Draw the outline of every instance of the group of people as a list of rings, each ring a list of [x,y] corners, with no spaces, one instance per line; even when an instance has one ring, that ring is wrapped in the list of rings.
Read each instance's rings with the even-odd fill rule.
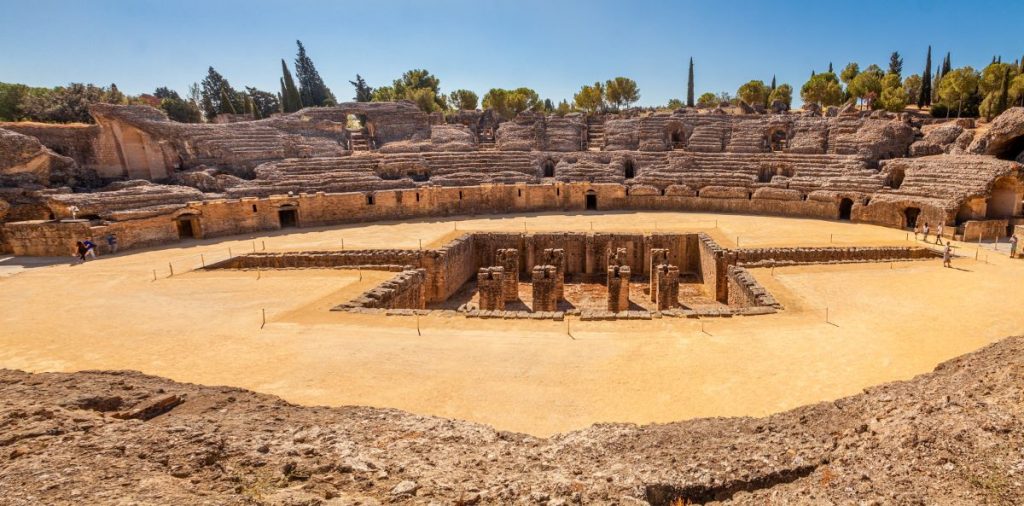
[[[91,256],[94,260],[97,256],[96,251],[97,247],[92,237],[89,237],[84,240],[76,241],[75,250],[75,254],[80,262],[85,262],[87,257]],[[118,245],[116,234],[110,234],[106,237],[106,241],[109,247],[111,253],[116,253]]]
[[[916,240],[919,234],[923,234],[922,240],[927,243],[931,230],[929,223],[925,222],[922,228],[920,225],[916,227],[914,231]],[[940,223],[935,234],[935,244],[942,245],[942,238],[944,230],[944,224]]]

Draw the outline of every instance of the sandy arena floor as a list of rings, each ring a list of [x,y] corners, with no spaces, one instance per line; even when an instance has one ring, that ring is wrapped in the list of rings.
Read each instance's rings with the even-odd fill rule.
[[[182,381],[244,387],[308,405],[369,405],[482,422],[503,429],[546,435],[602,422],[663,422],[706,416],[760,415],[856,393],[867,386],[924,373],[943,361],[1009,335],[1024,333],[1024,260],[1008,260],[1005,250],[982,249],[976,262],[976,245],[959,244],[957,269],[942,269],[940,260],[905,263],[793,267],[753,271],[787,309],[775,315],[726,319],[595,322],[566,322],[478,320],[433,315],[421,318],[422,338],[412,317],[372,317],[327,311],[393,274],[377,272],[315,271],[241,272],[190,272],[195,266],[227,257],[228,251],[321,249],[388,247],[432,247],[468,230],[541,230],[651,231],[708,231],[725,247],[783,246],[909,244],[903,231],[860,224],[770,217],[676,213],[592,213],[482,217],[314,229],[293,229],[294,233],[186,242],[176,246],[117,255],[74,266],[64,259],[0,259],[0,367],[37,371],[71,371],[87,369],[133,369]],[[264,307],[268,323],[260,328]]]

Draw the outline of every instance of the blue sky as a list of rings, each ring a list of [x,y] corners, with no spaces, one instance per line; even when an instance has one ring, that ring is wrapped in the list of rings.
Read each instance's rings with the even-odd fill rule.
[[[358,72],[373,86],[386,84],[409,68],[426,68],[439,77],[444,91],[467,87],[482,96],[489,88],[529,86],[551,100],[570,99],[579,86],[623,74],[639,82],[642,105],[660,105],[672,98],[685,98],[687,60],[695,59],[697,92],[732,92],[749,79],[771,80],[772,75],[799,88],[813,70],[824,71],[831,60],[839,69],[849,61],[886,66],[890,51],[897,50],[905,56],[904,75],[921,72],[927,46],[932,44],[936,60],[951,50],[953,65],[985,66],[995,53],[1010,62],[1024,53],[1019,21],[1024,17],[1024,1],[864,0],[855,2],[813,1],[681,1],[587,0],[583,1],[391,0],[191,1],[157,0],[5,0],[0,28],[0,81],[51,87],[69,82],[116,83],[125,93],[138,94],[165,85],[184,93],[190,83],[201,80],[208,66],[214,66],[237,88],[247,85],[277,92],[281,58],[293,63],[296,39],[302,40],[329,87],[343,101],[353,97],[349,80]]]

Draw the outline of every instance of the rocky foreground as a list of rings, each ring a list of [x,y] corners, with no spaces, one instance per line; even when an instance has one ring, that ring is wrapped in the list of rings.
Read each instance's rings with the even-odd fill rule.
[[[909,381],[878,386],[854,397],[808,406],[765,418],[702,419],[663,425],[602,425],[545,439],[498,431],[476,424],[363,407],[317,408],[294,406],[274,397],[238,389],[184,384],[132,372],[89,372],[70,374],[34,374],[0,369],[0,502],[7,504],[549,504],[698,504],[716,501],[749,504],[1022,504],[1024,496],[1024,337],[1014,337],[943,364],[934,371]]]

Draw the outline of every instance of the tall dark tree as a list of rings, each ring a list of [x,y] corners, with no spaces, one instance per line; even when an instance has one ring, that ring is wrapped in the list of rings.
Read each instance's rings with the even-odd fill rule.
[[[299,91],[295,84],[294,80],[291,73],[284,60],[281,60],[282,70],[282,77],[280,80],[281,87],[280,98],[280,103],[282,112],[288,113],[297,111],[302,108],[302,104]]]
[[[941,76],[945,76],[947,74],[952,70],[951,63],[951,57],[950,52],[948,52],[944,59],[941,70]]]
[[[1011,80],[1010,75],[1011,68],[1007,67],[1004,73],[1000,94],[996,107],[996,115],[1000,114],[1008,108],[1009,104],[1009,84]]]
[[[828,73],[834,73],[833,66],[832,62],[829,62],[828,71]]]
[[[303,106],[316,106],[335,105],[336,101],[334,96],[324,83],[312,61],[306,53],[305,49],[301,41],[297,40],[298,52],[295,62],[296,74],[299,84],[299,90],[302,103]]]
[[[903,59],[897,50],[891,53],[890,57],[888,73],[894,74],[901,77],[903,66]]]
[[[177,92],[166,87],[157,87],[153,94],[157,98],[162,100],[165,99],[173,99],[180,100],[181,98]]]
[[[354,100],[358,102],[370,102],[372,99],[373,90],[358,73],[355,81],[349,81],[355,89],[355,95]]]
[[[917,100],[917,104],[919,108],[931,104],[932,88],[931,53],[931,48],[929,45],[927,54],[925,68],[922,74],[922,78],[920,94]]]
[[[242,108],[243,104],[239,93],[233,89],[228,81],[212,67],[209,67],[207,76],[203,80],[201,84],[201,107],[207,119],[211,120],[219,114],[235,113]]]
[[[688,75],[687,96],[687,101],[686,103],[687,107],[695,107],[694,96],[694,66],[693,59],[691,56],[689,63]]]
[[[777,76],[773,75],[770,86],[769,90],[770,92],[775,90],[777,86],[776,83],[776,77]]]

